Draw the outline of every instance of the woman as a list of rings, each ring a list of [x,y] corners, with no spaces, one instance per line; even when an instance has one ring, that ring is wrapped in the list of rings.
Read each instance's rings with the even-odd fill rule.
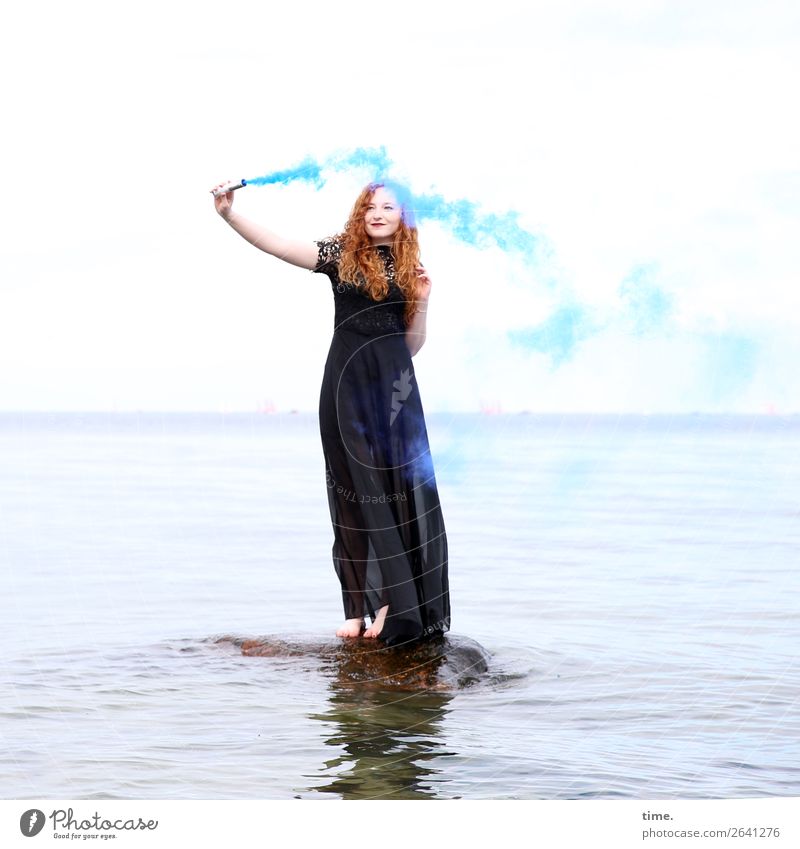
[[[320,426],[334,539],[333,562],[341,584],[346,621],[336,636],[378,638],[390,646],[444,633],[450,626],[447,542],[429,448],[424,416],[411,358],[422,347],[426,336],[426,312],[432,283],[420,261],[417,233],[410,204],[400,187],[386,181],[369,184],[358,197],[342,234],[311,243],[287,240],[233,212],[233,191],[214,198],[217,211],[240,235],[260,249],[291,264],[329,276],[335,303],[334,334],[325,367],[319,406]],[[370,616],[371,626],[366,628],[364,616]]]

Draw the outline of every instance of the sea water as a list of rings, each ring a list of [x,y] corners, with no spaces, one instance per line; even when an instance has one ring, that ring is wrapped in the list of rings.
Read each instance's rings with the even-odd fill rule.
[[[317,421],[311,414],[5,414],[0,414],[0,534],[2,671],[0,793],[3,798],[241,798],[730,798],[800,795],[800,417],[479,415],[429,414],[428,427],[450,550],[452,633],[476,639],[492,654],[487,675],[462,690],[419,692],[345,685],[314,657],[244,657],[218,636],[329,639],[342,619],[341,597],[330,555],[332,538]]]

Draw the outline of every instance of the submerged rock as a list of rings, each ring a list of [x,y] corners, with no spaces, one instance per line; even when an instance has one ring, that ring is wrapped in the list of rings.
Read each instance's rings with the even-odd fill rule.
[[[243,655],[254,657],[306,658],[319,661],[320,667],[335,672],[340,682],[358,683],[363,686],[386,687],[405,689],[450,690],[465,686],[478,680],[487,672],[490,655],[479,643],[467,637],[453,636],[449,634],[403,646],[385,647],[379,641],[365,638],[341,639],[320,642],[312,639],[267,637],[247,638],[228,636],[216,638],[216,644],[229,644],[239,649]]]

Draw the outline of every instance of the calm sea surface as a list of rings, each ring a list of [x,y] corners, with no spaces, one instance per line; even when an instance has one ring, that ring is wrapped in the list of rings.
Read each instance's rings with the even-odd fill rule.
[[[449,544],[453,634],[472,637],[493,655],[488,674],[473,685],[454,692],[407,692],[343,685],[313,657],[245,657],[213,641],[221,635],[329,639],[342,618],[341,598],[330,555],[332,539],[317,421],[313,415],[181,414],[0,414],[1,699],[0,797],[55,798],[720,798],[800,795],[800,417],[661,417],[429,415],[428,424]]]

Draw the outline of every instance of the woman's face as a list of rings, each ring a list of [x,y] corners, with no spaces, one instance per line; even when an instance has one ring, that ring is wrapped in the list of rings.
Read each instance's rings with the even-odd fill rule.
[[[395,234],[399,228],[402,217],[402,211],[400,205],[392,192],[384,187],[378,187],[373,194],[369,202],[364,219],[366,232],[373,245],[391,245]]]

